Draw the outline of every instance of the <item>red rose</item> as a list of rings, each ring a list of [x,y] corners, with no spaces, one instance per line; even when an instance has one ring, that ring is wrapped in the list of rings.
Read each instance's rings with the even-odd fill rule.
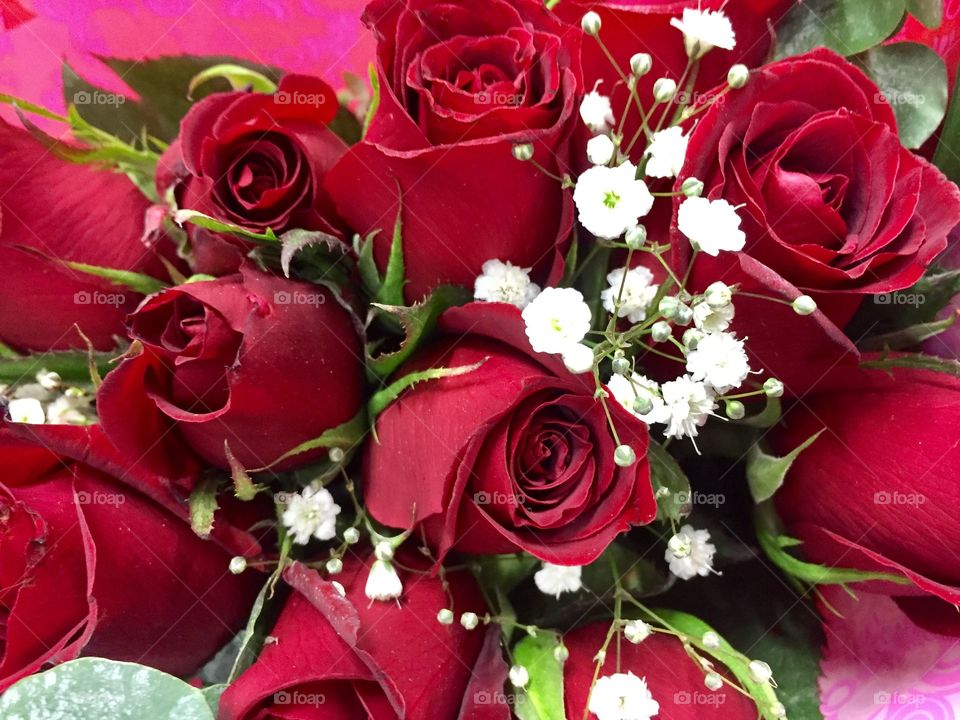
[[[315,77],[291,74],[283,77],[275,94],[233,92],[210,95],[194,105],[181,123],[180,138],[165,155],[157,181],[161,192],[180,179],[184,185],[178,189],[178,205],[261,234],[269,228],[278,234],[291,229],[316,230],[340,237],[342,223],[323,184],[327,172],[346,151],[346,145],[328,126],[338,109],[336,94],[325,82]],[[209,232],[189,225],[197,272],[220,274],[237,270],[245,245],[239,238]]]
[[[363,593],[370,562],[350,558],[336,579],[347,592],[344,598],[331,582],[322,580],[317,572],[295,564],[284,575],[294,591],[270,634],[278,640],[265,646],[257,661],[221,696],[220,720],[257,720],[276,717],[318,720],[341,718],[352,720],[509,720],[509,705],[490,701],[503,696],[506,667],[501,655],[499,627],[467,631],[457,622],[444,626],[435,620],[440,609],[454,607],[457,613],[472,611],[482,616],[486,612],[479,590],[467,572],[447,573],[450,597],[439,580],[405,573],[402,602],[370,602]],[[423,560],[407,554],[402,562],[423,565]]]
[[[593,376],[570,374],[557,356],[534,353],[528,343],[519,310],[509,305],[476,303],[447,311],[441,319],[439,329],[446,335],[400,373],[432,366],[461,367],[484,361],[481,367],[464,375],[425,382],[406,392],[377,419],[378,442],[369,444],[364,466],[366,507],[377,520],[391,527],[408,527],[415,508],[415,519],[441,558],[451,549],[480,554],[524,551],[556,564],[583,565],[595,560],[615,537],[632,526],[651,522],[656,513],[646,457],[648,428],[614,402],[607,403],[621,441],[634,447],[639,461],[625,469],[614,464],[615,443],[601,403],[594,398]]]
[[[602,22],[600,38],[611,53],[622,71],[629,72],[631,56],[640,52],[651,54],[653,69],[638,81],[637,89],[648,110],[655,80],[666,76],[678,81],[689,63],[681,31],[669,25],[672,18],[681,18],[684,9],[722,10],[730,18],[736,37],[734,50],[714,49],[701,59],[693,91],[698,95],[725,82],[730,67],[737,62],[754,67],[764,62],[770,50],[772,36],[769,27],[776,24],[791,4],[791,0],[562,0],[555,10],[561,17],[578,26],[584,13],[593,10],[600,15]],[[591,88],[597,80],[603,80],[597,91],[611,96],[615,117],[621,116],[629,95],[615,68],[594,39],[586,38],[583,47],[583,68],[586,85]],[[640,127],[639,114],[633,109],[623,129],[628,143]],[[638,160],[644,146],[641,141],[632,155],[634,160]],[[576,160],[581,165],[587,162],[585,153]],[[591,136],[583,129],[583,142]]]
[[[107,376],[98,393],[98,408],[103,425],[116,445],[132,457],[151,452],[156,441],[174,426],[189,446],[208,463],[227,469],[224,442],[245,468],[265,467],[298,445],[352,418],[359,411],[363,392],[362,346],[351,315],[326,288],[268,275],[245,267],[239,273],[216,280],[184,284],[151,297],[129,319],[129,336],[143,346]],[[284,464],[303,463],[316,458],[316,453],[306,453]]]
[[[244,623],[261,581],[253,573],[235,577],[226,570],[231,556],[259,554],[254,538],[218,520],[211,541],[203,541],[191,530],[185,506],[175,501],[164,479],[132,471],[126,458],[119,456],[97,427],[3,425],[0,429],[0,462],[4,472],[0,490],[0,606],[4,612],[0,632],[0,690],[46,665],[72,659],[82,654],[147,664],[172,674],[187,675],[200,668]]]
[[[512,158],[513,143],[534,143],[536,160],[555,174],[567,171],[569,137],[577,121],[580,40],[537,0],[489,0],[481,8],[433,0],[373,0],[364,17],[379,39],[377,67],[380,86],[380,105],[364,141],[353,147],[327,179],[341,214],[361,233],[377,229],[374,257],[382,267],[388,258],[394,223],[402,208],[407,299],[418,300],[440,283],[472,284],[487,259],[496,258],[534,269],[536,280],[558,279],[573,220],[571,194],[532,165]]]
[[[913,585],[869,582],[865,588],[893,595],[904,610],[920,625],[960,633],[960,619],[954,606],[960,603],[960,535],[956,531],[955,511],[960,504],[960,455],[955,430],[960,424],[960,379],[929,371],[898,369],[892,371],[858,370],[830,380],[830,391],[809,398],[786,414],[783,426],[769,436],[776,452],[786,453],[820,430],[827,429],[812,445],[803,451],[790,469],[785,484],[774,499],[789,534],[804,540],[800,550],[810,561],[836,567],[885,572],[906,577]]]
[[[645,681],[651,696],[660,706],[658,717],[674,720],[702,720],[713,717],[729,720],[754,720],[758,715],[756,706],[750,698],[726,685],[715,692],[704,687],[704,672],[687,653],[677,639],[660,634],[654,634],[639,644],[624,642],[609,650],[600,676],[629,672]],[[596,667],[595,656],[603,646],[610,624],[601,622],[586,626],[564,635],[563,641],[570,654],[563,667],[565,705],[567,718],[584,718]]]
[[[41,350],[85,347],[82,337],[73,327],[76,323],[99,350],[115,348],[115,336],[123,336],[123,317],[134,308],[142,296],[88,274],[63,267],[55,261],[66,260],[150,274],[160,278],[168,277],[155,249],[145,242],[145,216],[151,203],[129,179],[120,174],[63,160],[25,131],[0,122],[0,261],[4,274],[0,289],[0,342],[21,350]],[[29,248],[47,257],[42,257],[23,248]]]
[[[691,282],[696,291],[715,280],[742,284],[741,290],[793,299],[803,292],[815,297],[821,311],[810,317],[797,317],[787,305],[739,297],[734,329],[745,338],[760,364],[784,381],[795,394],[804,391],[839,359],[856,353],[841,332],[865,294],[884,293],[910,286],[946,246],[947,236],[960,217],[960,191],[932,165],[904,149],[898,139],[894,114],[874,84],[858,69],[830,51],[820,50],[772,64],[754,73],[746,87],[717,99],[694,129],[678,183],[691,175],[705,182],[705,196],[737,204],[747,239],[743,252],[698,257]],[[690,243],[674,228],[675,263],[685,268],[690,255]]]

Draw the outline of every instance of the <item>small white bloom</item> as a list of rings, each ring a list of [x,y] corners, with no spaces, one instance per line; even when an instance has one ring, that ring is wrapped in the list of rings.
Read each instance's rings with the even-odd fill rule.
[[[624,635],[628,641],[635,644],[639,644],[648,638],[653,632],[652,627],[648,624],[641,620],[629,620],[624,627]]]
[[[51,424],[88,425],[93,419],[93,414],[90,397],[83,393],[69,391],[59,396],[46,406],[47,421]]]
[[[585,95],[580,106],[580,116],[584,123],[593,131],[597,133],[606,132],[615,122],[610,97],[599,94],[595,89]]]
[[[544,562],[542,569],[536,572],[534,578],[537,588],[546,595],[552,595],[558,598],[563,592],[574,592],[582,588],[581,576],[582,566],[562,566]]]
[[[294,543],[299,544],[307,544],[312,537],[321,540],[331,540],[336,535],[336,519],[341,510],[340,506],[335,503],[329,491],[322,487],[308,486],[298,493],[292,495],[282,516],[282,521],[292,534]]]
[[[605,309],[613,315],[617,299],[620,299],[618,318],[626,317],[632,323],[642,322],[646,317],[648,308],[656,296],[660,286],[653,284],[654,277],[651,271],[644,267],[638,266],[627,271],[624,267],[615,269],[607,275],[608,288],[602,291],[601,296]]]
[[[666,407],[665,414],[668,415],[667,426],[664,432],[664,436],[679,438],[686,436],[696,437],[698,433],[697,427],[704,425],[709,415],[716,407],[714,392],[702,382],[695,381],[690,376],[686,375],[661,385],[661,394]]]
[[[529,672],[523,665],[512,665],[508,673],[508,677],[513,685],[518,688],[524,688],[529,682]]]
[[[707,301],[703,300],[693,305],[693,319],[696,327],[707,333],[713,333],[722,332],[728,329],[735,315],[734,303],[730,303],[725,306],[718,308],[711,307]]]
[[[522,315],[527,336],[535,352],[554,353],[561,354],[568,351],[573,345],[580,343],[589,331],[591,324],[590,310],[579,291],[571,288],[547,288],[536,297],[523,311]]]
[[[750,373],[749,359],[744,348],[744,343],[731,333],[709,333],[697,342],[696,349],[687,354],[686,369],[694,380],[706,381],[718,394],[740,386]]]
[[[403,588],[402,583],[392,563],[376,559],[371,566],[365,587],[365,596],[371,600],[380,601],[390,601],[401,596]]]
[[[486,260],[482,267],[482,274],[476,278],[474,286],[474,299],[479,301],[508,303],[522,309],[528,305],[540,292],[539,286],[531,282],[529,276],[530,268],[521,268],[513,265],[509,262],[503,262],[497,259]]]
[[[678,227],[682,233],[688,237],[693,246],[712,256],[717,256],[720,251],[741,251],[746,243],[745,233],[740,228],[741,219],[733,206],[724,200],[711,200],[701,197],[686,198],[680,206],[678,213]]]
[[[614,398],[625,409],[647,424],[660,423],[666,423],[671,416],[660,394],[658,383],[634,372],[630,378],[620,375],[615,375],[608,381],[607,386]],[[641,405],[645,405],[648,399],[650,406],[647,412],[641,413],[636,409],[638,398]]]
[[[597,135],[587,142],[586,149],[588,158],[591,163],[595,165],[607,165],[613,157],[615,152],[615,146],[610,137],[605,135]]]
[[[689,137],[684,135],[681,127],[675,126],[655,133],[646,151],[649,157],[646,167],[646,175],[659,178],[676,177],[682,168],[687,150]]]
[[[670,571],[680,579],[689,580],[696,576],[708,576],[713,569],[713,560],[716,550],[715,546],[710,541],[710,532],[702,529],[698,530],[689,525],[684,525],[677,534],[672,537],[665,554],[665,559],[669,564]]]
[[[598,720],[650,720],[659,713],[660,705],[653,697],[644,678],[639,678],[631,672],[617,673],[599,678],[590,693],[588,707],[589,711],[597,716]]]
[[[758,660],[754,660],[749,663],[748,668],[751,678],[758,683],[767,683],[772,679],[773,675],[771,667],[765,662]]]
[[[691,8],[683,9],[682,19],[672,18],[670,24],[681,31],[684,35],[685,45],[688,56],[695,59],[702,57],[714,47],[730,50],[734,48],[736,43],[736,38],[731,22],[722,11],[708,11]]]
[[[8,413],[11,420],[16,423],[35,424],[45,424],[45,414],[41,403],[36,398],[20,398],[11,400],[8,407]]]
[[[574,198],[581,223],[595,236],[607,239],[615,239],[637,225],[638,219],[648,213],[652,207],[654,199],[643,181],[636,179],[636,167],[628,161],[614,168],[598,165],[587,170],[579,176],[574,192]]]
[[[562,357],[564,364],[568,371],[574,374],[581,374],[589,372],[593,369],[595,359],[593,349],[586,345],[577,343],[571,346],[563,352]]]

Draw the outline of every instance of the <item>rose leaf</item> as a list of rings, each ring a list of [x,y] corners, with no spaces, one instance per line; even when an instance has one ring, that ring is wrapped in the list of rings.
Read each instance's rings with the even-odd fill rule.
[[[945,175],[955,183],[960,183],[960,75],[958,75],[944,125],[941,132],[939,144],[933,158],[934,164],[943,171]]]
[[[907,0],[907,11],[928,29],[935,29],[939,28],[943,21],[943,0]]]
[[[672,455],[658,443],[651,440],[648,450],[648,455],[651,471],[651,480],[658,506],[657,520],[677,522],[690,514],[690,484],[686,475]]]
[[[830,48],[845,56],[855,55],[881,43],[893,34],[899,26],[905,12],[905,0],[808,0],[793,5],[779,25],[776,58],[780,59],[803,54],[819,46]]]
[[[789,469],[800,453],[812,444],[825,430],[820,430],[782,458],[765,453],[757,444],[753,446],[747,458],[746,467],[746,473],[749,487],[755,502],[759,503],[770,499],[782,485]]]
[[[564,720],[563,675],[562,663],[555,657],[555,651],[561,644],[560,636],[549,632],[538,632],[536,636],[527,636],[514,647],[514,661],[528,670],[529,682],[523,690],[518,691],[516,699],[515,713],[520,720]]]

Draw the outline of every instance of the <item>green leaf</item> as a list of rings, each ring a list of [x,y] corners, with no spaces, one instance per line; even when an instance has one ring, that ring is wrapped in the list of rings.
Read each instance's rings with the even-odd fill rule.
[[[49,262],[77,272],[108,280],[115,285],[128,288],[140,294],[151,295],[164,289],[168,286],[152,276],[132,271],[65,260],[48,255],[35,248],[24,246],[16,246],[22,250]]]
[[[558,287],[571,287],[577,275],[577,270],[579,247],[578,239],[575,230],[570,247],[565,257],[564,268],[564,273]]]
[[[873,369],[888,370],[895,368],[902,368],[944,373],[956,377],[960,377],[960,362],[922,354],[908,354],[897,356],[885,357],[861,362],[861,367]]]
[[[216,684],[201,689],[201,692],[211,711],[214,717],[217,717],[219,710],[219,704],[222,695],[228,686],[225,684]]]
[[[392,306],[374,303],[374,307],[399,321],[405,336],[399,348],[392,352],[381,354],[368,360],[368,367],[372,374],[381,379],[389,376],[408,359],[432,332],[440,315],[450,307],[470,301],[470,292],[459,286],[440,286],[433,291],[430,296],[423,301],[412,306]]]
[[[68,122],[68,118],[59,114],[53,112],[44,107],[18,97],[8,94],[0,93],[0,104],[10,105],[15,109],[25,111],[44,118],[61,122]]]
[[[347,246],[336,237],[321,231],[311,231],[299,229],[294,229],[283,233],[279,238],[281,245],[281,268],[285,276],[290,278],[290,265],[294,256],[306,247],[320,245],[332,252],[343,254],[348,251]]]
[[[657,519],[666,522],[677,522],[690,514],[690,484],[686,475],[672,455],[656,441],[651,440],[648,449],[648,455],[651,471],[651,480],[658,505]]]
[[[208,538],[213,528],[216,510],[220,508],[217,501],[217,493],[219,486],[219,480],[214,476],[210,476],[201,480],[190,494],[189,501],[189,509],[192,529],[199,537]]]
[[[277,610],[276,605],[268,606],[268,600],[272,597],[273,575],[266,582],[258,594],[252,607],[248,621],[240,637],[240,645],[235,659],[227,680],[227,685],[232,683],[255,662],[267,634],[267,629],[271,625]],[[272,612],[264,612],[267,607],[271,608]]]
[[[202,692],[175,677],[146,666],[97,658],[82,658],[65,663],[43,672],[26,677],[7,690],[0,699],[0,716],[11,720],[15,718],[51,718],[97,720],[214,720],[214,715]]]
[[[145,133],[169,143],[178,135],[180,122],[193,103],[189,100],[191,80],[212,66],[229,65],[245,67],[273,80],[278,80],[283,71],[224,56],[197,57],[189,56],[169,56],[153,59],[131,60],[99,57],[121,80],[139,96],[139,100],[103,90],[92,85],[80,77],[67,64],[63,66],[64,96],[68,105],[73,104],[88,122],[128,142],[139,141]],[[225,78],[211,78],[195,95],[195,99],[215,92],[230,90],[230,84]]]
[[[748,416],[739,420],[730,421],[736,424],[756,428],[768,428],[774,426],[779,420],[782,414],[782,405],[779,398],[767,396],[766,403],[763,411],[755,415]]]
[[[787,472],[801,452],[811,445],[825,430],[820,430],[784,457],[778,457],[767,454],[760,449],[759,445],[755,444],[747,458],[746,473],[749,487],[755,502],[759,503],[770,499],[782,485]]]
[[[549,632],[538,632],[536,636],[527,636],[514,647],[514,661],[527,669],[530,678],[526,687],[517,694],[515,711],[519,720],[565,720],[563,677],[563,667],[553,654],[561,644],[559,636]]]
[[[858,54],[881,43],[892,35],[899,26],[905,11],[905,0],[807,0],[793,5],[779,25],[776,57],[780,59],[805,53],[818,46],[828,47],[845,56]]]
[[[264,487],[254,483],[247,472],[231,451],[228,440],[224,439],[224,446],[225,456],[229,465],[234,488],[234,494],[240,500],[245,502],[252,501],[255,497]]]
[[[927,323],[922,323],[898,330],[866,338],[858,344],[859,350],[868,351],[895,350],[915,347],[926,340],[936,336],[953,326],[956,322],[958,314],[955,312],[943,319]]]
[[[365,137],[380,105],[381,93],[378,74],[374,63],[370,63],[368,68],[371,90],[371,96],[369,105],[364,120],[362,130],[362,136]]]
[[[62,352],[51,352],[23,357],[0,357],[0,382],[7,384],[33,378],[42,369],[57,372],[65,383],[84,384],[92,382],[88,354],[83,351],[64,351]],[[93,358],[94,366],[99,374],[106,374],[111,368],[110,362],[113,353],[94,353]]]
[[[824,566],[805,562],[788,553],[785,548],[792,547],[802,547],[802,541],[778,534],[779,521],[771,504],[767,502],[757,507],[755,520],[758,542],[768,558],[787,575],[810,585],[841,584],[879,580],[908,586],[911,582],[902,576],[879,572],[867,572],[859,570]]]
[[[482,587],[491,587],[501,589],[508,594],[514,590],[521,582],[533,574],[540,564],[535,558],[526,554],[507,554],[501,555],[479,556],[476,560],[476,573]]]
[[[228,82],[232,90],[243,90],[248,88],[259,93],[273,94],[277,89],[277,84],[272,80],[261,73],[246,67],[231,63],[223,63],[209,67],[193,76],[188,84],[187,93],[188,98],[192,98],[195,90],[205,83],[213,79],[222,78]]]
[[[304,442],[281,456],[268,466],[251,470],[255,472],[264,471],[293,456],[321,448],[340,448],[349,453],[358,446],[365,436],[369,428],[366,413],[360,412],[352,419],[340,425],[326,431],[318,437]]]
[[[930,29],[935,29],[939,28],[943,20],[943,0],[906,0],[907,11],[925,26]]]
[[[941,133],[939,143],[933,158],[934,164],[943,171],[946,176],[955,183],[960,183],[960,74],[958,74],[951,97],[951,101]]]
[[[911,42],[900,42],[876,47],[855,58],[855,62],[875,81],[896,114],[901,141],[904,146],[911,149],[919,148],[939,127],[946,112],[948,96],[948,80],[945,62],[936,51],[922,44]]]
[[[274,243],[280,240],[269,227],[264,233],[253,232],[233,223],[221,221],[197,211],[186,209],[179,209],[174,215],[174,222],[181,226],[185,223],[190,223],[212,231],[231,233],[249,239],[264,242]]]
[[[368,403],[367,408],[368,416],[373,420],[406,390],[421,382],[449,377],[454,377],[467,374],[476,370],[484,364],[485,360],[469,365],[450,368],[434,368],[410,373],[396,380],[387,387],[373,394]]]
[[[387,305],[400,306],[404,305],[403,288],[405,283],[404,276],[405,272],[404,263],[402,237],[402,205],[398,211],[393,233],[389,257],[383,280],[374,297],[375,302]]]

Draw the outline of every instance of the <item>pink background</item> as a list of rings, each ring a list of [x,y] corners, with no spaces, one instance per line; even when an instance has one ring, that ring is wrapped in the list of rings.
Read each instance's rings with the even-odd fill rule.
[[[359,22],[362,0],[26,0],[21,5],[37,16],[12,28],[19,13],[11,0],[0,0],[0,90],[62,111],[59,68],[64,58],[83,76],[110,90],[123,91],[123,87],[91,54],[131,58],[176,54],[229,55],[321,76],[340,87],[344,71],[364,75],[373,52],[372,39]],[[919,631],[906,620],[889,599],[863,595],[855,602],[842,592],[830,593],[831,602],[843,612],[844,619],[829,615],[821,689],[826,720],[955,720],[960,712],[960,643]],[[904,36],[929,43],[946,57],[953,75],[960,57],[960,0],[947,0],[944,26],[935,34],[912,22],[907,25]]]

